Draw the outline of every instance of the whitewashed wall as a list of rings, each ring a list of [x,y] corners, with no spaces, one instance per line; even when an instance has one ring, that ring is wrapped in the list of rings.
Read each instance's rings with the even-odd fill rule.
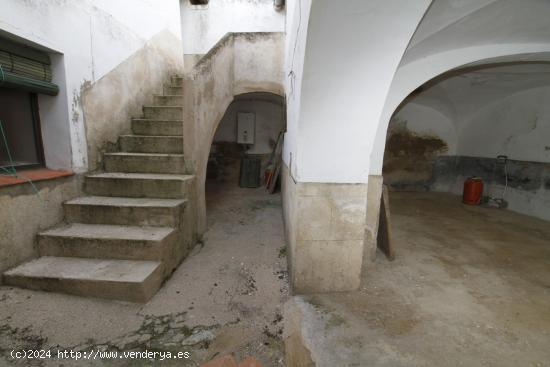
[[[550,103],[550,87],[543,87],[515,94],[482,109],[461,124],[458,155],[496,158],[497,155],[507,155],[510,159],[537,162],[550,162]]]
[[[180,0],[183,50],[183,54],[192,56],[206,54],[227,32],[283,32],[285,25],[285,10],[275,11],[272,0],[212,0],[206,5],[191,5],[189,0]],[[190,65],[186,65],[186,69],[190,69]],[[185,60],[191,62],[192,58]]]
[[[301,182],[366,183],[369,175],[369,154],[386,95],[397,67],[412,35],[429,4],[429,0],[410,2],[381,0],[367,2],[360,0],[341,2],[325,0],[315,0],[308,5],[308,1],[290,1],[287,6],[290,12],[287,30],[287,70],[293,70],[292,77],[287,80],[288,110],[288,131],[284,159],[294,178]]]

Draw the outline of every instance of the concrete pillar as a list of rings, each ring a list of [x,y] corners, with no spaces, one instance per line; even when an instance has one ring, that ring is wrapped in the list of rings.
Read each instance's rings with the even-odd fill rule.
[[[381,188],[381,179],[373,178],[372,184],[322,183],[314,183],[296,182],[290,174],[288,168],[284,165],[282,175],[283,189],[284,215],[287,241],[289,248],[289,266],[292,291],[299,294],[321,292],[356,290],[360,284],[363,258],[370,259],[376,246],[376,235]],[[367,202],[369,209],[367,213]]]

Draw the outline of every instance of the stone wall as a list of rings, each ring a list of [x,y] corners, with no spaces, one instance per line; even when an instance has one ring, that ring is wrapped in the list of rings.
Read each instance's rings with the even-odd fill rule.
[[[51,181],[34,182],[37,193],[30,184],[23,184],[0,188],[0,242],[0,273],[25,261],[38,256],[37,250],[35,246],[35,237],[37,233],[59,223],[63,218],[62,202],[78,196],[80,192],[80,176],[72,176]]]
[[[381,180],[372,176],[370,184],[303,183],[296,182],[285,165],[282,172],[282,186],[286,237],[289,248],[290,282],[294,293],[309,293],[353,290],[359,288],[363,263],[371,260],[375,245],[381,190]],[[369,210],[367,213],[367,201]]]

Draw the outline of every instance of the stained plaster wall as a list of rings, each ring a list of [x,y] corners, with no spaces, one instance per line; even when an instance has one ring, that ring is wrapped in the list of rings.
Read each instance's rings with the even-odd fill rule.
[[[550,95],[550,88],[542,87],[515,94],[482,109],[464,122],[459,135],[458,156],[490,158],[489,162],[482,160],[473,166],[457,170],[459,177],[453,191],[460,194],[461,182],[470,175],[480,175],[489,183],[485,193],[499,198],[505,184],[503,166],[495,165],[494,158],[499,155],[506,155],[511,160],[508,165],[509,186],[505,199],[509,205],[509,209],[544,219],[550,220],[550,143],[550,109],[548,102]]]
[[[424,189],[431,184],[433,173],[433,166],[439,156],[456,156],[457,143],[458,139],[454,121],[437,110],[428,106],[412,102],[403,106],[401,110],[393,117],[389,124],[384,157],[384,165],[383,169],[384,183],[394,188],[411,189]]]
[[[179,38],[179,4],[177,0],[171,0],[159,2],[148,0],[131,1],[86,0],[76,1],[50,0],[35,2],[7,0],[2,3],[4,11],[0,12],[0,33],[18,41],[49,52],[52,56],[54,80],[60,87],[60,94],[54,97],[40,96],[39,104],[41,109],[42,131],[47,166],[51,168],[71,169],[77,172],[85,172],[88,168],[88,159],[85,117],[81,99],[83,90],[96,82],[143,47],[149,40],[160,32],[167,29]]]
[[[90,170],[102,168],[101,161],[103,152],[117,150],[117,136],[126,133],[130,133],[130,123],[131,117],[139,117],[142,113],[142,106],[147,104],[152,105],[152,94],[163,94],[163,84],[167,83],[170,75],[182,73],[181,40],[171,32],[166,30],[159,33],[152,38],[141,48],[96,82],[83,90],[81,101],[85,117],[88,154],[88,165]]]
[[[38,255],[35,245],[35,236],[38,232],[56,224],[63,219],[62,202],[77,197],[80,189],[80,178],[76,176],[50,181],[35,182],[38,192],[34,191],[30,184],[25,184],[0,188],[0,273]]]
[[[206,5],[191,5],[190,0],[180,0],[183,50],[187,70],[191,70],[200,57],[205,54],[228,32],[284,32],[285,18],[285,10],[275,11],[272,0],[212,0]]]
[[[505,98],[481,109],[463,121],[460,128],[457,154],[462,155],[480,157],[495,157],[502,154],[516,160],[550,163],[550,106],[548,102],[550,98],[550,87],[544,87],[524,91]]]

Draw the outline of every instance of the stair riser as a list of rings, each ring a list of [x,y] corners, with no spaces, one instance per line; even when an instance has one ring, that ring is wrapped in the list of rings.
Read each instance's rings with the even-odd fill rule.
[[[72,237],[38,235],[37,238],[39,252],[41,256],[71,257],[101,259],[134,260],[144,260],[161,261],[166,259],[169,249],[175,241],[178,233],[175,231],[161,241],[128,240],[114,239],[95,239]]]
[[[122,151],[127,152],[150,153],[162,153],[183,154],[183,137],[154,137],[132,136],[121,136],[119,139],[119,144]]]
[[[183,109],[180,107],[170,107],[166,106],[164,107],[160,107],[154,106],[156,107],[143,107],[143,114],[146,119],[171,120],[182,120],[183,116]]]
[[[98,205],[64,204],[65,217],[68,223],[103,224],[123,225],[144,226],[155,226],[180,227],[181,218],[184,208],[184,204],[173,208],[147,207],[123,207]]]
[[[170,135],[183,135],[183,121],[162,121],[132,120],[132,132],[137,135],[153,135],[157,136]]]
[[[183,106],[183,96],[180,95],[176,96],[170,95],[166,95],[168,96],[154,96],[153,99],[153,104],[156,106]]]
[[[162,156],[158,157],[148,156],[128,156],[106,155],[104,157],[105,171],[110,172],[139,173],[151,173],[174,174],[180,174],[185,172],[184,161],[183,157],[178,157]]]
[[[190,183],[188,181],[166,180],[136,179],[124,179],[96,177],[87,177],[85,183],[85,190],[89,195],[120,197],[151,198],[186,198]]]
[[[166,85],[165,87],[164,85],[163,91],[165,95],[183,95],[183,87],[170,85]]]
[[[161,286],[163,279],[163,267],[159,266],[154,272],[141,283],[135,283],[117,282],[98,280],[78,280],[74,279],[42,278],[28,277],[16,275],[4,275],[3,282],[8,285],[30,289],[71,294],[81,296],[102,298],[133,302],[144,303],[148,301],[156,292]]]

